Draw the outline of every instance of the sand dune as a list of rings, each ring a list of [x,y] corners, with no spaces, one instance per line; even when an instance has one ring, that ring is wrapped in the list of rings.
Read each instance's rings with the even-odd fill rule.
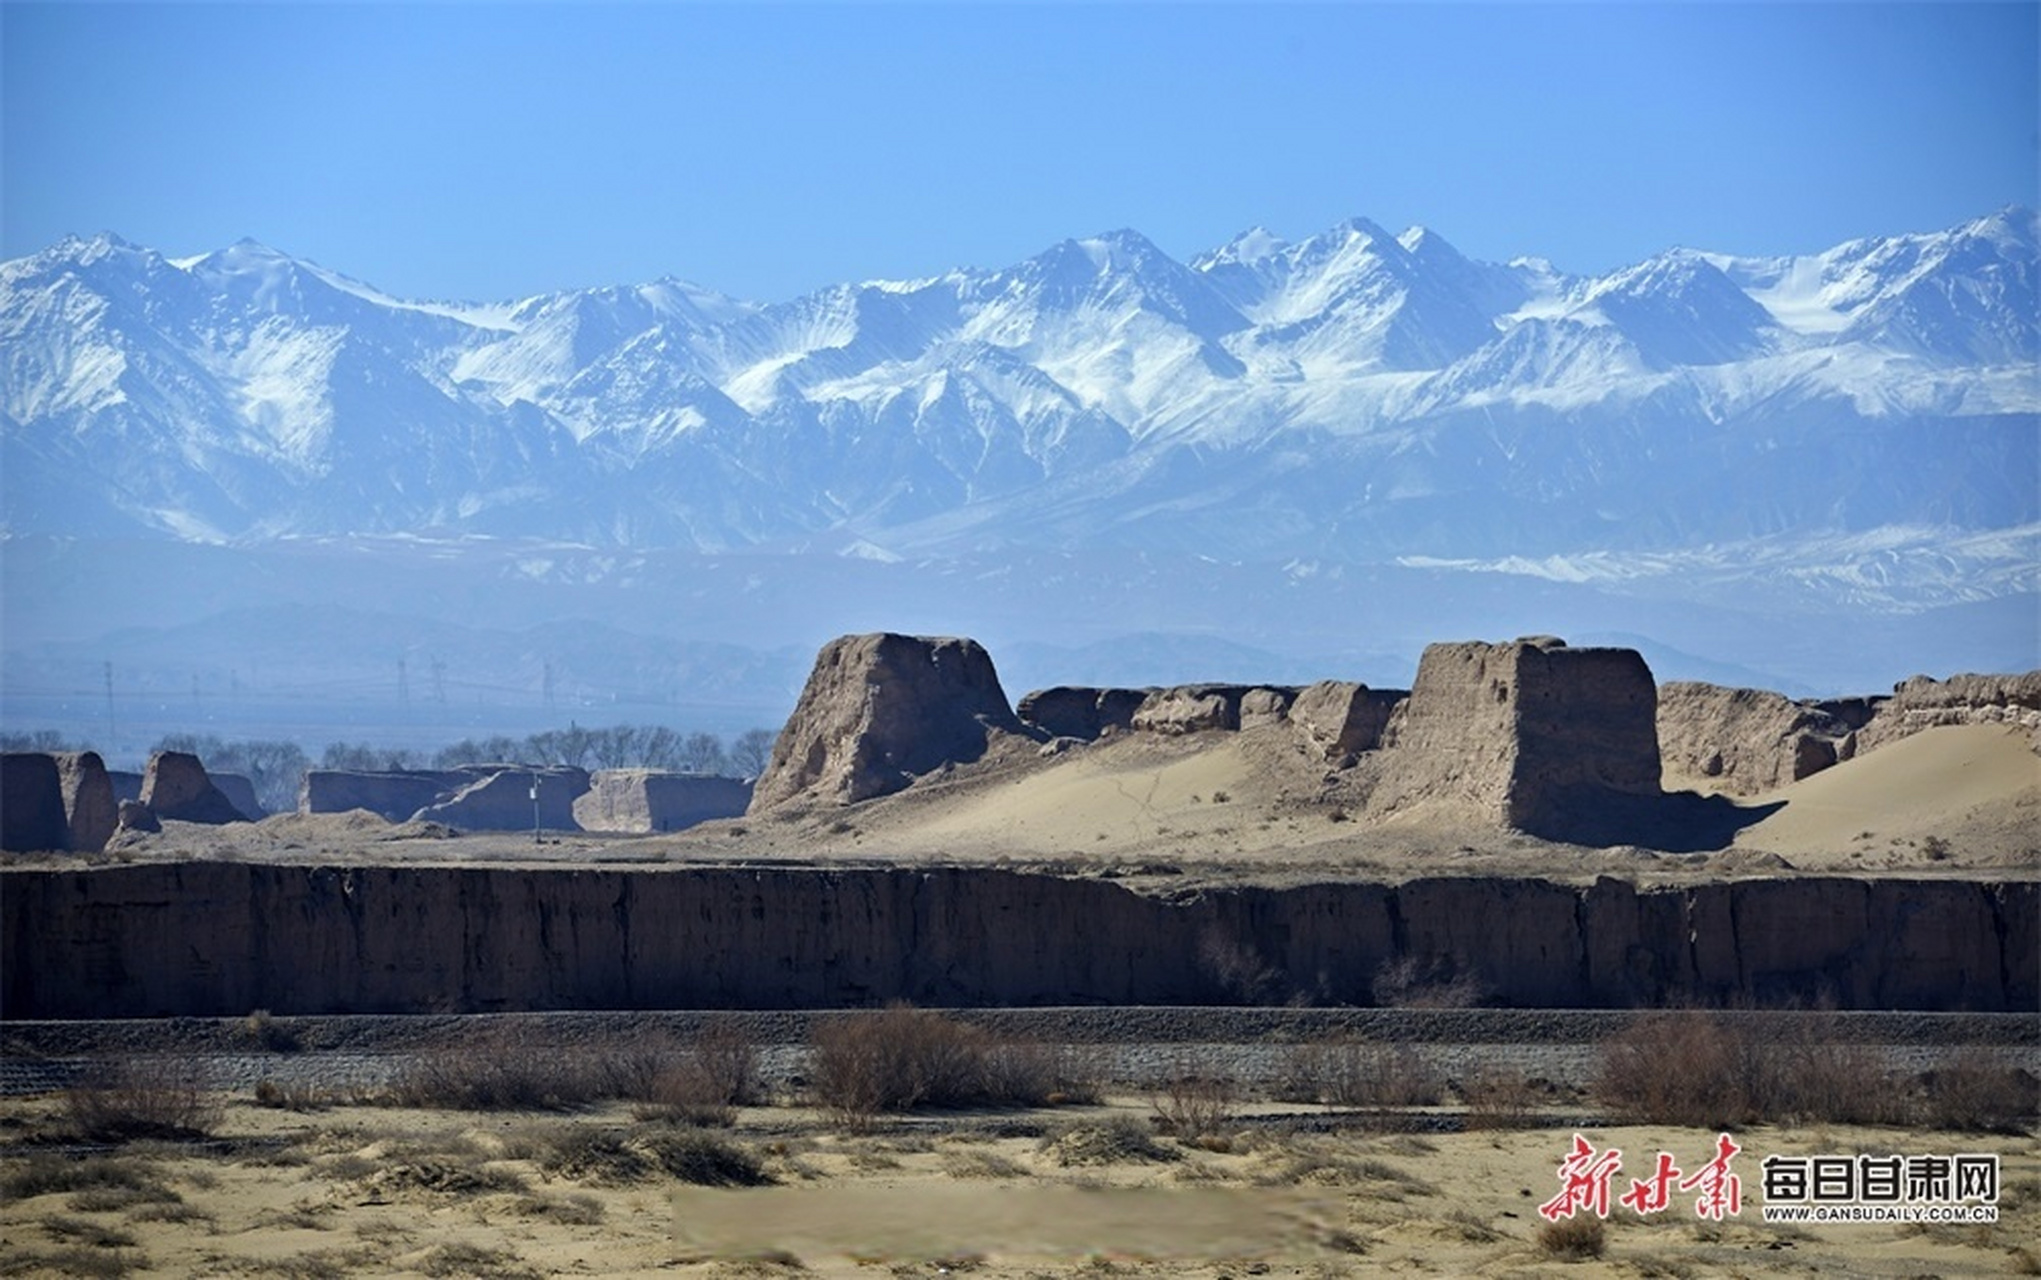
[[[2025,730],[1992,725],[1942,727],[1926,730],[1757,799],[1754,804],[1785,802],[1780,811],[1738,834],[1738,846],[1778,853],[1802,867],[1843,867],[1895,857],[1976,864],[2041,866],[2041,763]]]

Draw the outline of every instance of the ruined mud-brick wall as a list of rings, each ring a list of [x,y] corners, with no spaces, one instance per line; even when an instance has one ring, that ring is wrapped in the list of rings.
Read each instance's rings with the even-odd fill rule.
[[[1385,736],[1390,758],[1375,804],[1384,809],[1427,808],[1556,838],[1570,838],[1586,815],[1611,801],[1659,796],[1661,768],[1656,725],[1656,687],[1648,668],[1635,650],[1572,647],[1552,638],[1531,638],[1503,644],[1474,642],[1428,645],[1411,691]]]
[[[1115,883],[980,869],[759,869],[593,870],[433,867],[333,868],[213,863],[0,873],[0,1014],[10,1018],[236,1016],[261,1007],[279,1013],[849,1007],[902,999],[940,1007],[1313,1001],[1366,1006],[1384,964],[1406,957],[1423,976],[1472,981],[1493,1003],[1530,1008],[1832,1001],[1842,1008],[2027,1011],[2041,1006],[2041,892],[2035,884],[1814,878],[1747,881],[1644,890],[1610,879],[1582,888],[1531,879],[1470,878],[1207,891],[1179,902],[1141,895]]]

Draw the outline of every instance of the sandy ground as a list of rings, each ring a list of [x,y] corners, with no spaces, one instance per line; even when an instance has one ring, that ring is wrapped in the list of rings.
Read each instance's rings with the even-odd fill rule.
[[[916,1276],[967,1272],[990,1276],[1339,1276],[1356,1274],[1638,1276],[1764,1275],[1945,1276],[2032,1273],[2041,1232],[2041,1143],[2029,1136],[1916,1133],[1874,1128],[1751,1128],[1734,1134],[1744,1205],[1735,1218],[1704,1220],[1687,1193],[1648,1218],[1616,1208],[1599,1259],[1564,1260],[1540,1245],[1538,1207],[1561,1191],[1558,1168],[1575,1135],[1567,1128],[1416,1134],[1225,1129],[1200,1147],[1156,1137],[1148,1154],[1114,1151],[1087,1161],[1084,1135],[1117,1116],[1146,1133],[1153,1105],[1140,1097],[1037,1112],[915,1118],[858,1134],[796,1107],[748,1108],[718,1137],[756,1158],[772,1185],[737,1189],[697,1189],[665,1175],[624,1179],[599,1159],[566,1165],[546,1153],[572,1148],[574,1132],[640,1140],[653,1130],[621,1106],[563,1115],[437,1112],[340,1105],[305,1112],[258,1107],[242,1096],[227,1108],[211,1148],[142,1145],[91,1157],[23,1156],[19,1143],[54,1124],[55,1100],[9,1101],[0,1112],[8,1143],[0,1163],[0,1274],[149,1274],[203,1276]],[[1766,1155],[1983,1152],[2002,1158],[1997,1224],[1767,1225],[1760,1216],[1761,1161]],[[1663,1151],[1690,1169],[1716,1153],[1714,1130],[1611,1127],[1581,1133],[1598,1152],[1623,1152],[1617,1195]],[[28,1180],[55,1168],[100,1185],[51,1189]]]
[[[1934,840],[1945,843],[1944,859],[1983,863],[1996,857],[2031,870],[2041,865],[2041,763],[2023,730],[1982,725],[1940,728],[1917,734],[1754,801],[1784,801],[1781,810],[1738,835],[1738,845],[1776,852],[1803,866],[1844,867],[1912,860]]]

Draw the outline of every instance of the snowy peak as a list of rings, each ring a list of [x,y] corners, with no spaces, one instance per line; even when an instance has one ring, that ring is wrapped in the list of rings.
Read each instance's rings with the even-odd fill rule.
[[[1675,250],[1606,278],[1589,288],[1578,314],[1601,319],[1616,327],[1655,369],[1723,364],[1765,350],[1772,317],[1720,269],[1700,255]]]
[[[1249,324],[1204,278],[1175,261],[1137,231],[1121,230],[1082,240],[1067,240],[1013,268],[991,275],[979,292],[985,313],[1007,323],[1022,313],[1031,316],[1030,329],[1043,315],[1080,313],[1125,318],[1135,312],[1144,312],[1210,341]]]
[[[1676,249],[1599,277],[1570,276],[1537,259],[1482,263],[1423,226],[1395,234],[1357,217],[1296,241],[1258,227],[1185,264],[1130,229],[1063,241],[1004,269],[839,285],[769,306],[734,299],[676,280],[565,291],[490,305],[410,302],[252,241],[176,261],[105,234],[0,265],[0,421],[10,528],[58,534],[113,530],[208,538],[455,532],[707,548],[861,542],[902,554],[986,545],[1169,547],[1225,557],[1511,556],[1908,524],[1988,529],[2036,522],[2037,325],[2035,213],[2010,208],[1947,230],[1858,240],[1821,253],[1752,258]]]

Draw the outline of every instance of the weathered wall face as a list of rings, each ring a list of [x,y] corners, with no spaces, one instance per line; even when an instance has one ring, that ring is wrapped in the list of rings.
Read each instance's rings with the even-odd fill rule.
[[[1646,890],[1608,879],[1583,889],[1534,880],[1455,878],[1206,892],[1179,903],[1143,896],[1114,883],[978,869],[702,869],[635,871],[433,867],[316,868],[232,863],[0,872],[0,1014],[11,1018],[326,1013],[668,1008],[808,1008],[871,1005],[899,998],[932,1005],[1170,1004],[1292,1000],[1366,1005],[1384,962],[1410,956],[1424,969],[1468,975],[1503,1005],[1609,1007],[1831,999],[1842,1007],[2000,1010],[2041,1008],[2041,893],[2035,885],[1951,881],[1763,880]]]
[[[1898,684],[1891,699],[1885,700],[1859,736],[1860,750],[1869,750],[1927,728],[1949,725],[1997,723],[2023,727],[2037,734],[2037,749],[2041,749],[2041,670],[2017,675],[1955,675],[1943,681],[1917,675]]]
[[[479,774],[457,770],[400,770],[378,771],[336,770],[307,770],[300,788],[300,811],[306,813],[339,813],[358,809],[372,812],[391,822],[405,822],[418,812],[476,780]]]
[[[112,784],[101,757],[94,751],[55,753],[55,758],[68,827],[69,849],[75,852],[95,852],[103,849],[114,832],[117,821],[117,805]]]
[[[681,830],[705,821],[742,816],[751,799],[751,784],[735,779],[640,769],[599,770],[591,776],[589,790],[573,802],[573,817],[584,831],[647,833]]]
[[[1772,692],[1695,682],[1669,682],[1659,687],[1657,727],[1666,772],[1707,779],[1715,789],[1730,795],[1757,795],[1781,787],[1852,757],[1856,748],[1855,732],[1871,715],[1868,700],[1840,703],[1798,702]]]
[[[528,831],[537,826],[552,830],[576,830],[574,803],[589,787],[589,773],[578,768],[547,767],[522,769],[506,768],[476,776],[457,791],[416,811],[416,820],[442,823],[468,831]],[[535,786],[538,793],[536,805],[531,794]]]
[[[211,781],[245,819],[255,822],[268,815],[258,798],[252,779],[243,775],[208,771]]]
[[[12,851],[39,851],[62,850],[68,847],[69,833],[59,771],[55,758],[46,753],[19,753],[0,754],[0,847]]]
[[[1399,690],[1372,690],[1358,682],[1322,681],[1299,691],[1287,715],[1331,763],[1379,748],[1394,709],[1408,697],[1407,692]]]
[[[1419,806],[1563,840],[1573,833],[1584,815],[1609,798],[1651,798],[1660,794],[1655,682],[1639,654],[1626,649],[1573,649],[1556,640],[1541,638],[1498,644],[1471,642],[1427,646],[1412,691],[1385,733],[1384,746],[1393,750],[1379,797],[1387,807]]]
[[[823,803],[849,803],[900,790],[918,776],[949,764],[982,758],[994,735],[1024,733],[1004,693],[989,654],[970,639],[912,637],[887,633],[839,637],[823,647],[792,715],[775,742],[772,759],[754,787],[751,811],[758,812],[797,797]]]
[[[245,817],[212,782],[198,757],[184,752],[163,751],[152,754],[145,769],[140,799],[159,818],[210,824],[222,824],[244,821]]]

